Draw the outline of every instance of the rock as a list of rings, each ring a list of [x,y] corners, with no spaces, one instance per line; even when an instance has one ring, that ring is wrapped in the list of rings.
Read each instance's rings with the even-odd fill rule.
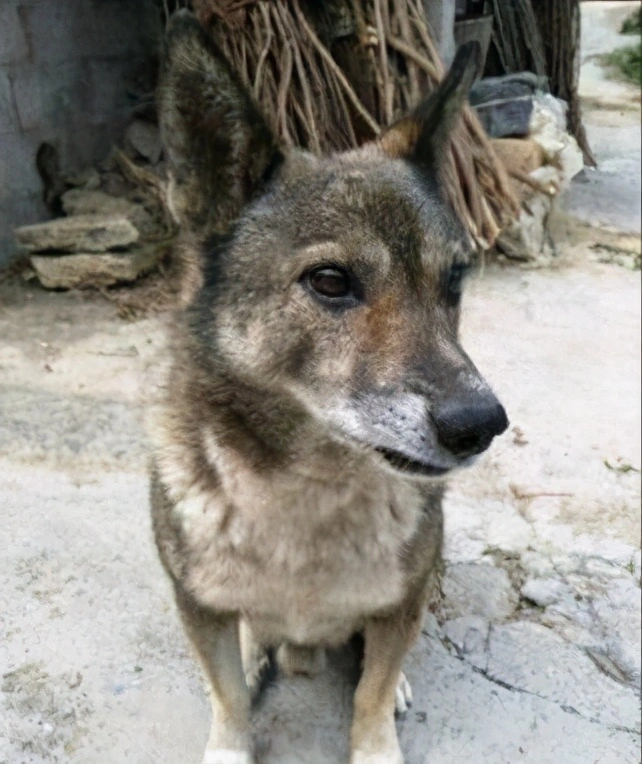
[[[93,167],[87,167],[80,171],[65,175],[65,182],[69,185],[75,187],[88,189],[90,190],[99,188],[101,184],[101,178],[99,172]]]
[[[31,264],[43,286],[52,289],[66,289],[84,287],[106,287],[117,283],[135,281],[139,276],[153,268],[167,252],[167,246],[148,245],[137,249],[130,253],[82,253],[56,256],[34,255],[30,258]]]
[[[553,208],[555,197],[536,192],[528,198],[527,204],[523,206],[518,220],[512,220],[502,231],[495,243],[496,248],[508,258],[525,261],[547,261],[556,254],[553,241],[548,231],[548,220]],[[552,165],[546,165],[528,174],[535,181],[555,194],[561,185],[560,171]]]
[[[498,101],[476,107],[477,114],[483,127],[488,135],[493,138],[500,138],[510,136],[525,136],[529,134],[529,129],[533,108],[532,98],[521,98],[505,101]]]
[[[125,141],[136,152],[152,164],[156,164],[160,160],[162,152],[162,146],[158,127],[150,122],[138,119],[130,124],[125,133]]]
[[[533,96],[537,91],[548,91],[548,83],[546,77],[541,77],[531,72],[521,72],[499,77],[488,77],[474,83],[470,90],[469,97],[470,104],[475,107],[493,101],[503,101]]]
[[[15,229],[14,233],[19,244],[25,252],[30,253],[54,251],[63,252],[106,252],[113,249],[125,247],[137,241],[139,234],[133,224],[124,215],[76,215]]]
[[[444,603],[444,614],[447,620],[461,616],[480,616],[493,621],[503,620],[511,616],[518,604],[518,597],[505,570],[488,564],[460,563],[448,567],[443,583]]]
[[[560,581],[552,578],[529,578],[524,584],[521,589],[522,596],[541,607],[546,607],[556,602],[569,592],[569,588]]]
[[[540,145],[544,151],[548,162],[554,162],[560,169],[560,189],[567,187],[570,183],[571,179],[581,171],[584,166],[582,153],[575,140],[567,131],[567,103],[549,94],[540,94],[533,99],[533,108],[529,128],[529,136]]]
[[[137,206],[125,198],[113,196],[99,190],[89,190],[81,188],[75,188],[66,192],[62,197],[62,203],[64,211],[67,215],[78,215],[97,214],[120,215],[124,216],[131,220]]]
[[[63,209],[69,215],[101,214],[118,215],[124,216],[132,223],[142,236],[158,234],[163,229],[162,222],[156,219],[144,205],[121,196],[114,196],[99,190],[71,189],[63,195],[62,200]]]
[[[547,79],[528,72],[523,72],[502,77],[486,78],[475,83],[471,89],[469,99],[488,135],[495,138],[528,136],[532,119],[534,97],[537,92],[548,89]]]
[[[519,220],[511,220],[502,231],[495,243],[497,250],[510,259],[525,261],[547,261],[555,255],[552,240],[548,233],[547,222],[553,208],[553,198],[539,194],[528,201],[528,209],[521,209]]]

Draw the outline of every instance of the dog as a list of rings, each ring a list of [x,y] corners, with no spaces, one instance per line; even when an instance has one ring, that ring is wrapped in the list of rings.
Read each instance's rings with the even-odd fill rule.
[[[462,284],[471,256],[469,239],[443,196],[438,177],[448,141],[480,63],[479,47],[472,43],[461,48],[441,86],[422,104],[367,146],[326,157],[280,146],[217,47],[190,13],[179,12],[168,26],[159,92],[161,133],[171,172],[171,208],[181,227],[181,305],[171,325],[170,371],[152,419],[151,503],[154,533],[162,562],[174,586],[178,611],[211,690],[213,722],[203,761],[207,764],[251,764],[250,707],[269,649],[285,673],[313,673],[323,667],[323,649],[363,636],[363,658],[351,732],[351,764],[397,764],[403,761],[394,723],[396,698],[402,705],[409,689],[402,671],[403,658],[419,633],[428,591],[441,564],[443,475],[474,460],[508,424],[504,409],[460,345],[458,331]]]

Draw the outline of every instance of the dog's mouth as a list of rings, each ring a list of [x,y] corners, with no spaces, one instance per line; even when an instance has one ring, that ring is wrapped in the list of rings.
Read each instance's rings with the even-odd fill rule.
[[[384,457],[389,464],[396,470],[403,473],[413,475],[429,477],[437,477],[446,474],[450,468],[440,467],[425,462],[421,462],[411,458],[406,455],[392,449],[381,447],[377,447],[375,450]]]

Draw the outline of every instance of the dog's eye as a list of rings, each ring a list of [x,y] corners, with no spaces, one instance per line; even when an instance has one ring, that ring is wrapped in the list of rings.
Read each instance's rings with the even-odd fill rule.
[[[462,289],[463,280],[466,270],[466,266],[457,263],[456,265],[452,266],[449,272],[448,283],[448,291],[453,294],[460,294]]]
[[[335,299],[344,298],[350,296],[352,292],[350,276],[346,271],[335,267],[323,267],[308,273],[308,284],[314,292],[326,298]]]
[[[457,302],[461,296],[464,278],[469,268],[467,264],[457,263],[450,267],[447,277],[447,289],[448,297],[452,302]]]

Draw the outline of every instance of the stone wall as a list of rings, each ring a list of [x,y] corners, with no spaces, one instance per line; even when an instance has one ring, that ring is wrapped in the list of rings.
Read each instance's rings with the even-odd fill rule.
[[[103,158],[120,135],[139,97],[151,85],[160,31],[159,12],[151,0],[0,0],[0,266],[5,265],[16,252],[11,229],[19,225],[36,222],[50,216],[43,202],[43,186],[35,164],[35,154],[44,141],[57,147],[62,172],[74,171]]]

